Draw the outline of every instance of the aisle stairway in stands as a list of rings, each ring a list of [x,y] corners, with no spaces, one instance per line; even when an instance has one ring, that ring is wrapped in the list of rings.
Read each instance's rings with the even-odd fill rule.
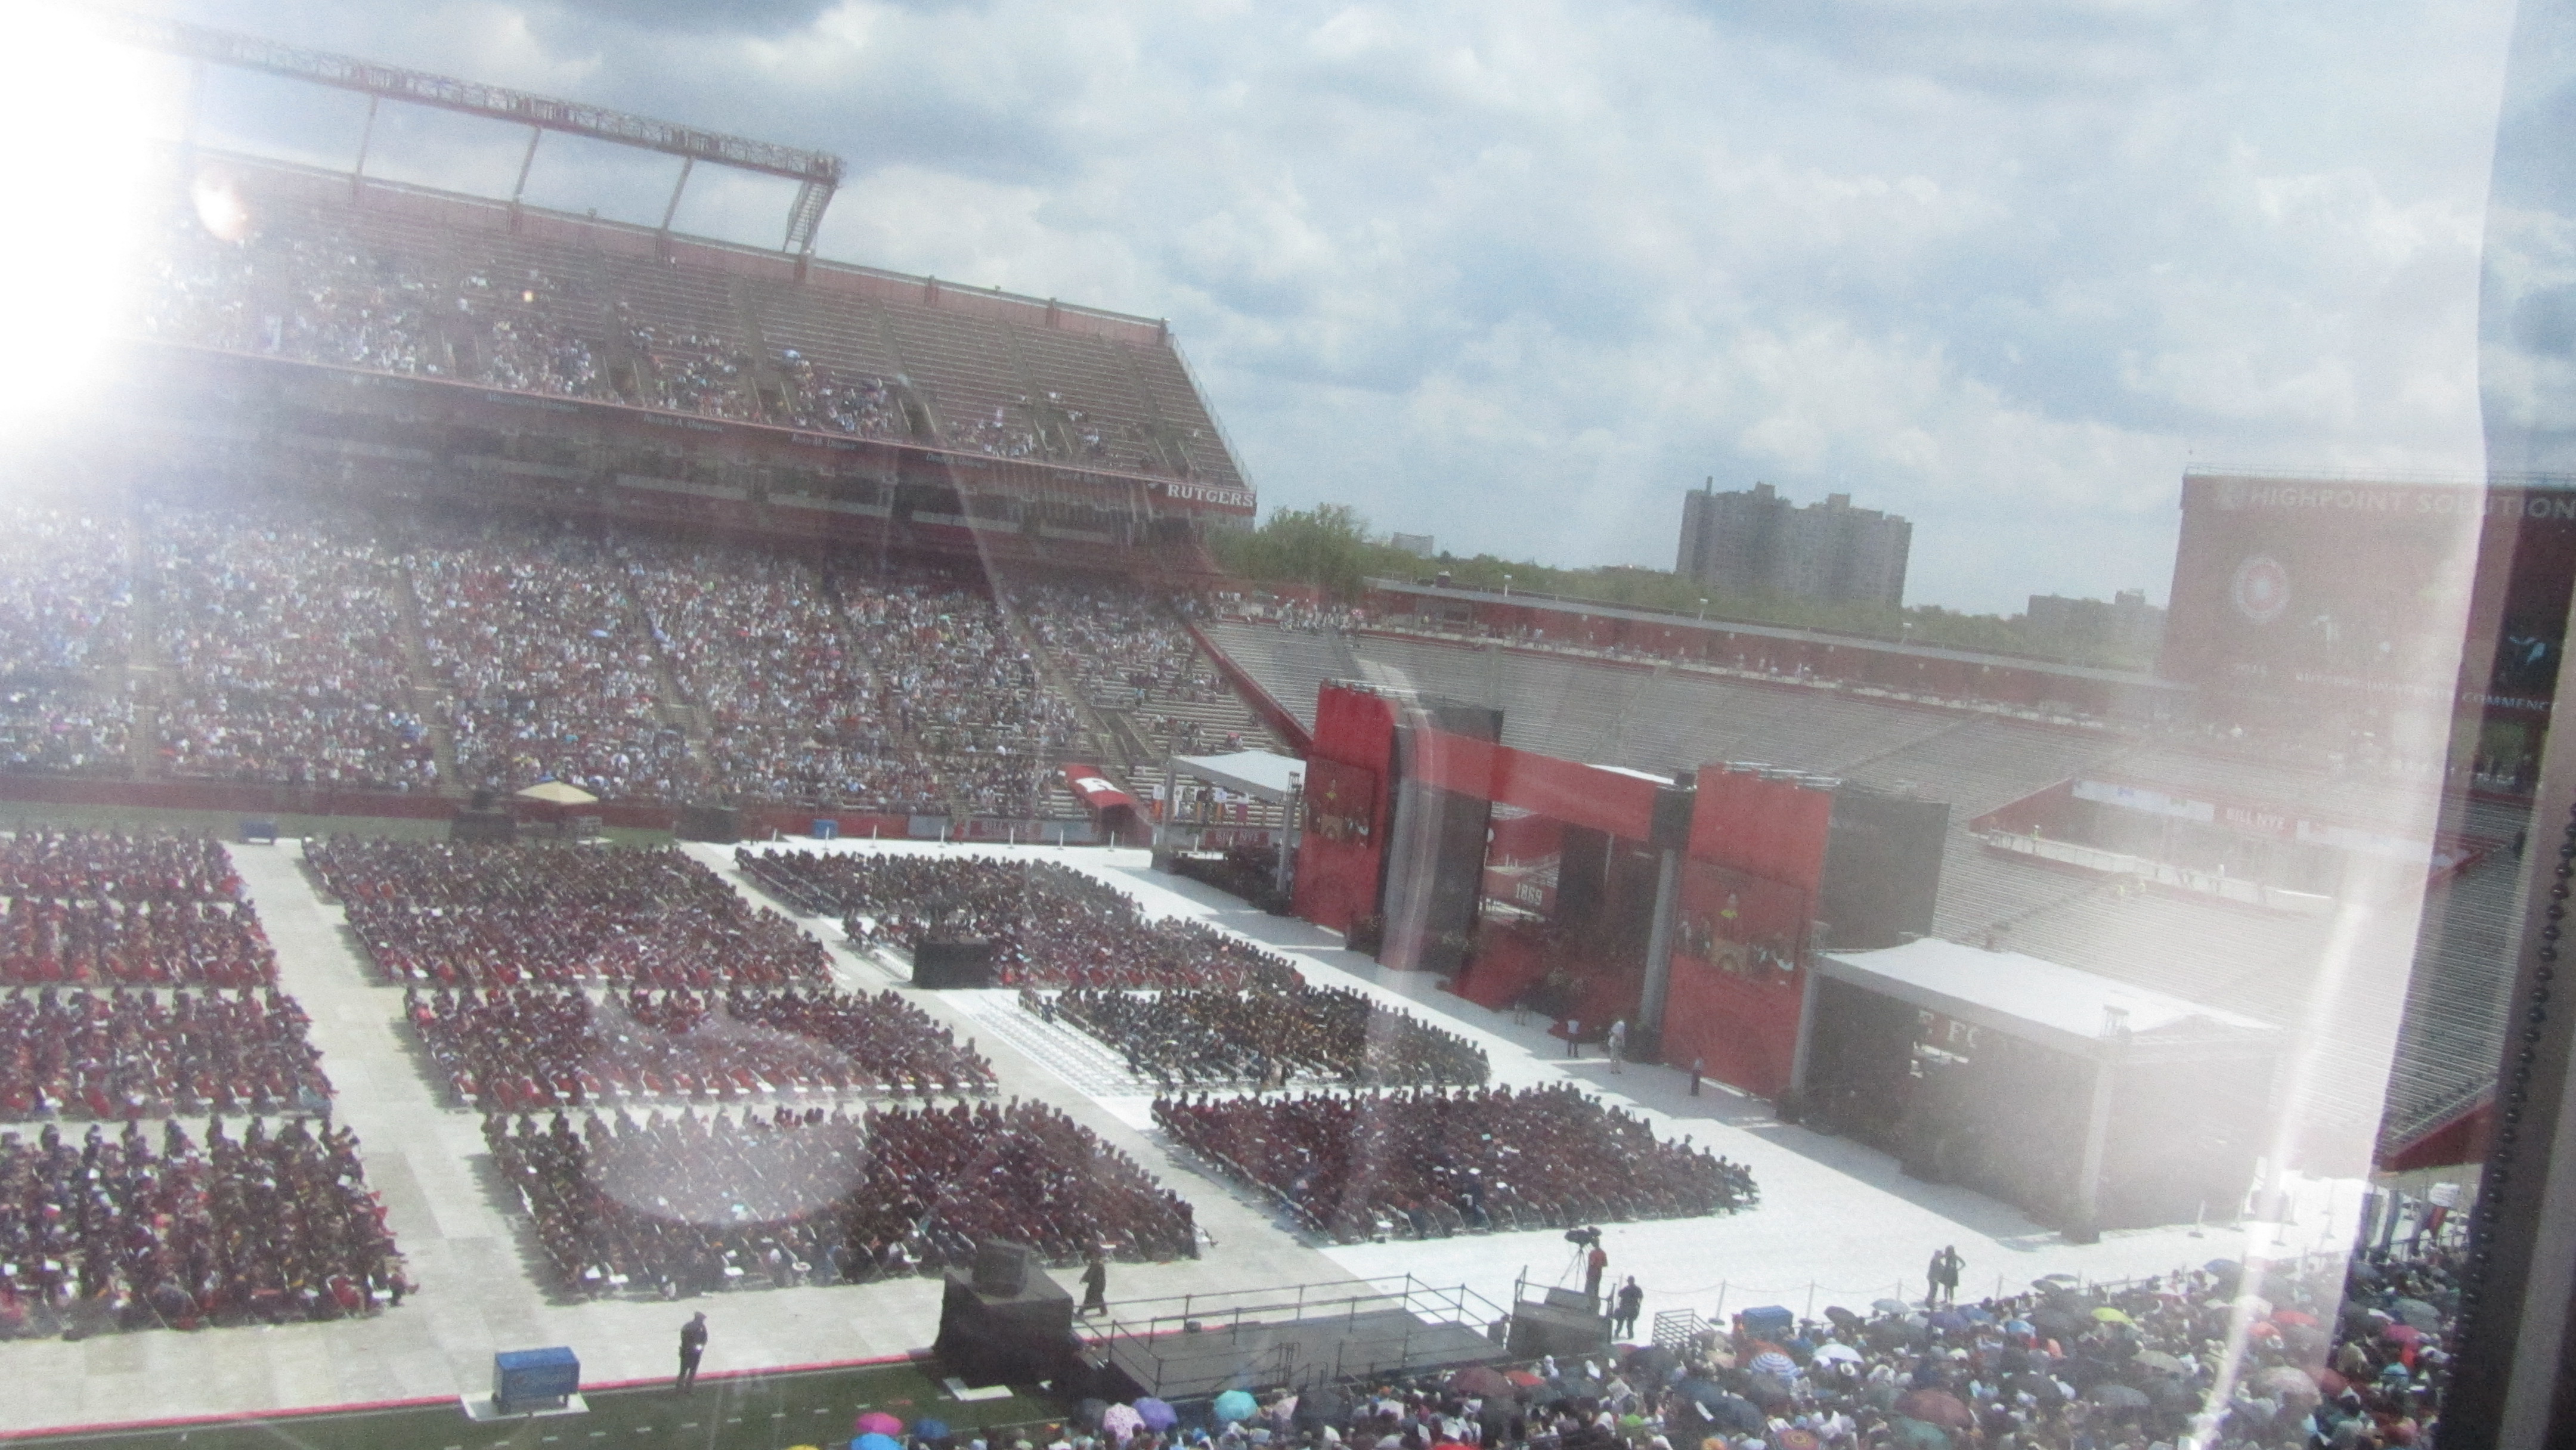
[[[455,741],[453,696],[440,682],[440,676],[432,664],[422,627],[418,586],[414,579],[407,550],[397,547],[387,550],[399,586],[391,590],[400,641],[410,679],[410,706],[427,725],[439,771],[440,795],[457,796],[465,794]],[[385,535],[389,542],[395,537],[389,526]]]

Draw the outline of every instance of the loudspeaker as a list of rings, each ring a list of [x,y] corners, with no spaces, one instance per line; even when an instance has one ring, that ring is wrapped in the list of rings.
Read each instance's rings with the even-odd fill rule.
[[[1525,1301],[1516,1307],[1509,1325],[1507,1351],[1514,1359],[1532,1359],[1547,1355],[1576,1356],[1599,1353],[1609,1341],[1609,1323],[1606,1317],[1589,1309],[1576,1310]]]
[[[1024,1292],[1035,1255],[1031,1247],[1002,1240],[984,1240],[978,1247],[973,1272],[973,1286],[978,1293],[990,1296],[1017,1297]]]
[[[505,810],[459,810],[451,820],[450,841],[507,843],[514,840],[516,825],[514,818]]]
[[[1696,790],[1694,785],[1675,784],[1659,787],[1654,800],[1650,822],[1650,844],[1659,851],[1683,851],[1688,847],[1696,799]]]
[[[932,1351],[943,1366],[970,1385],[1025,1384],[1059,1380],[1074,1372],[1080,1364],[1079,1343],[1073,1335],[1073,1298],[1041,1270],[1032,1270],[1020,1294],[1007,1296],[979,1293],[969,1278],[953,1270],[946,1272],[939,1332]]]
[[[741,812],[735,808],[719,806],[693,805],[679,807],[673,828],[676,839],[717,843],[734,843],[741,837]]]
[[[993,985],[992,961],[995,954],[995,944],[987,939],[925,940],[914,946],[913,986],[929,989],[959,989],[986,988]]]

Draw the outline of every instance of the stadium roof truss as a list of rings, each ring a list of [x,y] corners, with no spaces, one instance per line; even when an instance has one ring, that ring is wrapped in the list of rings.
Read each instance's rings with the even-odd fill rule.
[[[585,103],[544,97],[499,86],[401,68],[152,16],[119,13],[110,17],[115,35],[130,44],[200,62],[226,65],[366,94],[369,98],[367,132],[359,147],[356,174],[362,177],[378,103],[390,99],[529,127],[530,137],[510,202],[517,206],[543,135],[550,130],[681,157],[683,165],[660,224],[667,234],[692,170],[700,162],[796,181],[800,187],[790,208],[781,250],[801,259],[812,255],[820,222],[846,172],[843,160],[836,156],[635,115]]]

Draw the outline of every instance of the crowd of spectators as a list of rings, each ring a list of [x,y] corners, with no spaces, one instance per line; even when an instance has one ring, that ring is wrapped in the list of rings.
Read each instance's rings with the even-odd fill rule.
[[[1098,879],[1058,863],[975,856],[737,849],[737,862],[757,881],[807,912],[841,916],[847,938],[859,949],[884,946],[908,953],[930,935],[992,941],[995,978],[1003,985],[1031,987],[1291,989],[1303,980],[1285,959],[1192,918],[1149,919],[1133,899]]]
[[[130,773],[133,705],[120,676],[132,648],[129,568],[124,520],[15,501],[0,511],[0,769],[53,774],[122,775]]]
[[[1690,1144],[1659,1141],[1644,1120],[1567,1084],[1524,1089],[1411,1090],[1384,1094],[1314,1092],[1264,1097],[1163,1096],[1154,1100],[1153,1118],[1173,1139],[1247,1183],[1268,1191],[1305,1225],[1348,1243],[1409,1234],[1421,1238],[1492,1229],[1574,1227],[1605,1222],[1698,1216],[1739,1209],[1759,1200],[1748,1169]]]
[[[1131,1070],[1167,1089],[1246,1084],[1265,1089],[1317,1081],[1353,1085],[1424,1086],[1480,1086],[1490,1075],[1486,1054],[1457,1033],[1438,1028],[1405,1012],[1388,1010],[1360,992],[1300,984],[1249,989],[1168,988],[1156,994],[1075,988],[1050,996],[1022,988],[1021,1005],[1047,1020],[1067,1020],[1123,1054]]]
[[[867,997],[830,990],[630,991],[594,999],[575,987],[519,987],[460,993],[405,991],[405,1014],[459,1104],[501,1113],[632,1100],[715,1100],[802,1093],[965,1094],[990,1091],[994,1073],[972,1044],[957,1045],[950,1030],[890,991]]]
[[[782,350],[775,363],[785,391],[782,422],[794,427],[871,437],[908,438],[913,433],[900,397],[886,379],[872,375],[844,375],[791,349]]]
[[[77,1144],[47,1123],[30,1144],[18,1132],[0,1132],[0,1338],[212,1323],[310,1321],[372,1313],[383,1300],[398,1302],[408,1283],[380,1205],[366,1186],[354,1132],[292,1118],[272,1134],[256,1116],[236,1141],[217,1118],[208,1122],[203,1146],[192,1140],[177,1118],[165,1121],[158,1149],[132,1121],[115,1140],[94,1124]]]
[[[80,985],[251,987],[275,982],[275,955],[223,848],[209,836],[26,830],[0,842],[0,986]]]
[[[173,776],[424,791],[436,789],[439,767],[427,724],[412,707],[410,679],[390,590],[402,585],[382,551],[355,530],[313,522],[304,509],[234,505],[221,510],[155,509],[147,519],[156,584],[158,646],[170,672],[158,711],[161,769]]]
[[[333,836],[308,844],[305,858],[325,889],[345,902],[349,924],[389,982],[450,987],[592,983],[705,991],[728,987],[816,986],[829,978],[828,956],[821,944],[772,910],[751,906],[711,872],[676,848],[636,849],[561,843],[486,845]]]
[[[1078,739],[1081,728],[1072,704],[1046,688],[1033,661],[1011,636],[995,603],[982,595],[934,584],[849,587],[842,592],[853,629],[870,654],[880,684],[885,722],[928,756],[940,795],[974,815],[1029,816],[1036,810],[1040,785],[1055,756]]]
[[[570,1292],[680,1295],[750,1285],[856,1282],[971,1265],[976,1245],[991,1237],[1029,1244],[1051,1263],[1068,1265],[1096,1251],[1136,1260],[1195,1255],[1195,1227],[1188,1203],[1159,1185],[1144,1168],[1051,1106],[1016,1100],[915,1108],[745,1110],[740,1116],[650,1113],[640,1122],[619,1107],[610,1119],[590,1112],[578,1130],[561,1111],[542,1129],[532,1116],[487,1118],[484,1132],[497,1166],[527,1206],[554,1282]]]
[[[332,1090],[319,1065],[320,1052],[306,1040],[307,1015],[296,1001],[269,987],[263,995],[243,986],[233,996],[176,989],[166,999],[119,987],[102,996],[85,989],[12,991],[0,999],[0,1118],[68,1116],[108,1120],[179,1114],[316,1110],[326,1107]]]
[[[683,691],[703,714],[709,765],[718,789],[735,799],[778,800],[908,814],[944,811],[935,767],[905,745],[896,716],[821,573],[800,562],[746,550],[654,551],[635,560],[629,581]]]
[[[611,547],[570,534],[539,538],[498,532],[486,538],[449,538],[413,549],[409,557],[429,660],[454,693],[453,729],[459,770],[467,787],[512,791],[549,779],[571,783],[600,798],[696,799],[706,785],[702,766],[689,750],[684,730],[665,716],[654,640],[623,586],[626,569]]]
[[[2256,1278],[2230,1260],[2125,1284],[2085,1288],[2065,1274],[2039,1280],[2030,1291],[1942,1309],[1883,1299],[1861,1312],[1834,1305],[1804,1321],[1787,1309],[1746,1311],[1727,1326],[1582,1362],[1548,1360],[1504,1377],[1485,1370],[1385,1387],[1360,1403],[1281,1407],[1280,1432],[1300,1443],[1384,1444],[1387,1435],[1513,1450],[1667,1450],[1674,1446],[1816,1450],[2127,1450],[2192,1442],[2221,1450],[2342,1450],[2434,1444],[2457,1291],[2446,1251],[2416,1257],[2379,1255],[2273,1267]],[[2231,1360],[2228,1344],[2241,1324],[2243,1354]]]

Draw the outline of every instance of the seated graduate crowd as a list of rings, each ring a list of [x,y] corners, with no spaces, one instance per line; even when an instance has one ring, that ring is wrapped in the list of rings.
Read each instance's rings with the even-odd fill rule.
[[[30,830],[0,842],[0,984],[251,987],[275,981],[275,956],[224,850],[209,836]]]
[[[542,1128],[531,1116],[486,1118],[485,1137],[500,1170],[526,1203],[554,1281],[566,1290],[681,1295],[749,1284],[850,1283],[971,1265],[977,1243],[992,1237],[1028,1244],[1054,1265],[1072,1264],[1097,1251],[1135,1260],[1196,1256],[1196,1234],[1190,1206],[1130,1158],[1048,1104],[1015,1100],[912,1109],[873,1106],[854,1118],[840,1108],[745,1110],[740,1116],[650,1113],[640,1121],[620,1107],[611,1119],[588,1113],[579,1129],[560,1111]]]
[[[870,997],[825,989],[771,991],[738,987],[722,994],[682,991],[609,993],[596,1002],[576,987],[518,987],[463,992],[405,990],[405,1015],[461,1105],[510,1114],[550,1107],[652,1099],[717,1099],[792,1093],[968,1094],[991,1090],[991,1066],[969,1044],[958,1047],[950,1030],[890,990]]]
[[[820,944],[774,911],[749,905],[712,872],[676,848],[634,849],[562,843],[487,845],[334,836],[307,844],[306,860],[325,889],[345,902],[350,925],[387,981],[456,987],[595,982],[704,991],[727,986],[817,985],[828,979],[828,955]]]
[[[94,1124],[77,1144],[47,1123],[31,1144],[18,1132],[0,1132],[0,1338],[165,1326],[321,1320],[371,1313],[382,1299],[397,1302],[409,1285],[380,1204],[366,1186],[353,1131],[291,1119],[273,1133],[255,1117],[236,1141],[215,1118],[200,1145],[176,1118],[164,1122],[159,1147],[132,1121],[116,1139]]]
[[[20,501],[0,510],[0,769],[28,773],[124,775],[130,773],[134,708],[123,676],[132,650],[131,572],[124,523],[114,515]]]
[[[805,911],[840,915],[850,943],[861,949],[881,945],[908,952],[930,935],[992,940],[996,979],[1004,985],[1132,988],[1264,986],[1287,991],[1302,980],[1287,960],[1190,918],[1148,919],[1134,899],[1096,878],[1061,864],[976,856],[737,849],[736,861],[754,880]]]
[[[309,1019],[301,1006],[272,987],[260,995],[245,985],[233,996],[176,989],[165,1001],[148,992],[115,988],[103,996],[85,990],[12,991],[0,999],[0,1118],[64,1116],[110,1120],[184,1113],[275,1112],[326,1108],[332,1090],[306,1033]]]
[[[1644,1120],[1567,1084],[1526,1089],[1413,1090],[1380,1094],[1315,1092],[1267,1097],[1166,1096],[1154,1100],[1153,1118],[1172,1138],[1237,1178],[1272,1194],[1306,1225],[1346,1242],[1406,1234],[1423,1238],[1490,1229],[1569,1227],[1602,1222],[1696,1216],[1739,1209],[1759,1200],[1749,1170],[1689,1144],[1658,1141]]]
[[[1360,992],[1300,983],[1284,989],[1260,985],[1249,990],[1168,988],[1155,995],[1076,987],[1049,997],[1023,987],[1022,1007],[1048,1020],[1069,1021],[1124,1055],[1131,1071],[1154,1079],[1165,1088],[1246,1084],[1268,1089],[1313,1080],[1362,1085],[1457,1086],[1484,1084],[1490,1072],[1486,1054],[1457,1033],[1437,1028],[1407,1012],[1388,1010]]]

